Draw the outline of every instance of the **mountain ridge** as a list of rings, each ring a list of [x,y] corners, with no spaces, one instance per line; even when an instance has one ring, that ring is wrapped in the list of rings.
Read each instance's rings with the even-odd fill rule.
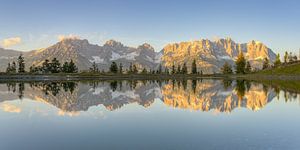
[[[101,70],[108,70],[111,62],[116,61],[119,65],[121,62],[126,70],[131,63],[136,65],[140,71],[144,68],[148,70],[156,70],[161,63],[163,67],[171,68],[172,64],[182,66],[184,62],[190,67],[193,60],[197,61],[198,70],[200,70],[204,73],[211,73],[220,72],[220,69],[225,62],[227,62],[234,65],[234,61],[239,53],[243,52],[254,68],[260,68],[262,65],[262,59],[266,57],[273,62],[276,56],[273,51],[261,42],[253,40],[247,43],[237,43],[230,38],[219,39],[215,40],[202,39],[189,42],[171,43],[166,45],[161,51],[157,52],[155,50],[150,44],[144,43],[136,47],[131,47],[114,40],[108,40],[101,46],[94,44],[90,44],[88,40],[84,39],[67,39],[62,40],[51,46],[37,50],[26,52],[11,50],[0,49],[0,64],[1,62],[0,69],[4,71],[8,62],[13,61],[21,53],[23,53],[27,66],[27,70],[33,64],[37,66],[41,65],[45,59],[51,60],[56,57],[61,62],[73,60],[81,71],[89,69],[94,61]]]

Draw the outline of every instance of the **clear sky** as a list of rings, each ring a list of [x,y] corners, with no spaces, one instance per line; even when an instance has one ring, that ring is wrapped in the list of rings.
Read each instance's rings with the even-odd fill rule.
[[[146,42],[154,46],[156,50],[162,49],[165,44],[175,42],[195,40],[203,38],[209,39],[230,37],[237,42],[247,42],[253,39],[264,43],[275,51],[281,53],[286,50],[297,52],[300,47],[300,1],[294,0],[201,0],[125,0],[0,0],[0,39],[2,47],[20,50],[31,50],[46,47],[57,42],[60,35],[72,35],[87,39],[92,43],[102,45],[106,40],[113,39],[120,41],[126,45],[134,47]]]

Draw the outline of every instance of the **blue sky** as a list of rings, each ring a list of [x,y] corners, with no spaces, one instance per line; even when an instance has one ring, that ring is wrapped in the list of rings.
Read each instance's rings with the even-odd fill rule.
[[[211,39],[217,38],[230,37],[237,42],[247,42],[253,39],[264,43],[275,51],[281,53],[286,50],[297,52],[300,47],[300,6],[300,2],[289,0],[284,1],[276,0],[207,0],[203,1],[199,0],[175,0],[169,1],[155,0],[73,0],[0,0],[0,39],[3,48],[3,40],[18,37],[18,41],[7,46],[7,48],[22,50],[31,50],[46,47],[57,42],[59,35],[75,35],[87,39],[92,43],[102,45],[106,40],[113,39],[120,41],[126,45],[134,47],[146,42],[154,46],[156,50],[161,50],[165,44],[175,42],[195,40],[204,38]]]

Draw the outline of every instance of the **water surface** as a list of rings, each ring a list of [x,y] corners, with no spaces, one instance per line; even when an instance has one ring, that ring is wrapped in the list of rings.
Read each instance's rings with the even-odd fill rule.
[[[276,87],[272,87],[258,83],[253,83],[246,81],[214,80],[207,80],[151,81],[123,81],[73,82],[35,82],[27,83],[13,82],[0,84],[0,149],[6,150],[63,149],[79,150],[86,149],[217,149],[300,149],[300,129],[300,115],[299,94],[287,91]]]

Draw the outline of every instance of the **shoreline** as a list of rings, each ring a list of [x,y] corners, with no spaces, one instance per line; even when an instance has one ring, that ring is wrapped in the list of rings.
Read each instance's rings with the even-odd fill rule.
[[[180,74],[173,75],[155,74],[7,74],[3,74],[1,75],[0,76],[0,82],[7,81],[69,81],[90,80],[157,80],[188,79],[217,79],[228,78],[228,76],[222,75],[194,75],[190,74],[186,75]]]
[[[240,79],[258,81],[270,81],[274,80],[287,81],[300,81],[300,76],[296,75],[268,75],[256,74],[234,75],[224,75],[220,74],[216,75],[210,75],[188,74],[176,74],[172,75],[160,74],[86,74],[77,73],[73,74],[0,74],[0,81],[67,81],[90,80],[144,80],[156,80],[179,79],[231,79],[233,80]]]

